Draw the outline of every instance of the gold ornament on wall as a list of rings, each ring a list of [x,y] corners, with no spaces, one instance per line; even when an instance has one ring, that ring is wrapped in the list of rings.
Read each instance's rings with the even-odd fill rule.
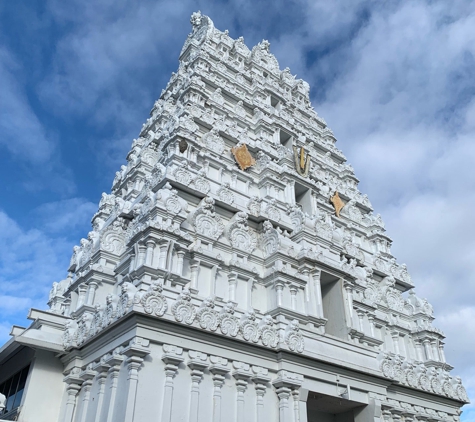
[[[345,205],[345,204],[339,196],[338,192],[336,190],[334,194],[330,199],[330,200],[334,207],[336,216],[339,217],[340,217],[340,212],[343,208]]]
[[[305,154],[305,151],[303,147],[300,148],[300,152],[299,150],[295,145],[293,148],[294,152],[295,166],[297,173],[303,177],[307,177],[309,173],[310,167],[310,157],[309,153]]]
[[[246,144],[242,144],[242,145],[234,147],[231,150],[232,153],[241,170],[244,170],[254,165],[256,162],[248,150]]]

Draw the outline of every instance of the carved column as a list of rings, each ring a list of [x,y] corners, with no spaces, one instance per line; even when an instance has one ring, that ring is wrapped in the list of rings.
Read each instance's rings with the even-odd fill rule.
[[[353,327],[353,286],[354,288],[353,282],[344,279],[343,283],[346,294],[345,296],[346,308],[347,309],[346,313],[348,326]]]
[[[92,281],[88,283],[87,295],[86,304],[90,306],[94,306],[95,294],[96,291],[99,283]]]
[[[283,293],[284,283],[281,281],[276,281],[275,283],[276,295],[276,299],[277,307],[282,307],[283,303]]]
[[[99,390],[97,394],[97,401],[96,416],[93,422],[100,422],[103,420],[101,415],[104,402],[104,395],[106,387],[107,375],[107,371],[109,370],[110,366],[102,362],[94,368],[98,372],[96,378],[99,385]]]
[[[166,261],[169,243],[168,242],[164,242],[159,244],[159,260],[158,267],[162,269],[166,269]]]
[[[232,272],[228,274],[228,281],[229,287],[228,285],[229,290],[228,291],[229,301],[234,302],[236,301],[236,291],[237,281],[238,275],[234,272]]]
[[[121,351],[116,349],[110,357],[105,362],[111,366],[108,371],[110,380],[110,399],[106,422],[113,422],[115,421],[114,417],[117,391],[118,383],[118,379],[120,371],[120,367],[124,357],[119,354]]]
[[[399,339],[399,333],[395,331],[391,332],[391,334],[393,342],[394,350],[394,354],[395,353],[399,355],[400,354]]]
[[[370,329],[370,333],[372,337],[375,337],[375,333],[374,328],[375,330],[374,323],[374,315],[370,314],[368,314],[368,318]]]
[[[294,421],[295,422],[300,422],[300,415],[299,402],[300,397],[299,390],[297,389],[293,389],[291,395],[292,393],[293,401]]]
[[[439,342],[439,353],[440,361],[444,363],[446,363],[446,360],[444,351],[444,347],[443,343]]]
[[[251,378],[252,374],[251,374],[249,365],[244,363],[233,361],[233,366],[235,370],[232,375],[235,379],[237,393],[236,406],[236,422],[246,422],[245,413],[245,407],[244,394],[247,388],[249,379]]]
[[[300,416],[298,398],[298,394],[297,397],[297,403],[291,410],[289,403],[290,394],[294,395],[294,400],[297,393],[293,393],[293,390],[299,390],[303,381],[303,377],[298,374],[291,373],[282,369],[278,374],[278,377],[272,383],[276,389],[276,393],[279,399],[279,422],[296,422],[300,420]]]
[[[320,284],[321,271],[317,269],[310,273],[310,278],[312,290],[312,300],[314,300],[314,306],[315,312],[317,317],[323,317],[323,311],[321,291],[321,282]]]
[[[195,259],[191,259],[193,260],[190,260],[190,289],[189,289],[191,292],[196,294],[198,291],[198,277],[200,262],[200,260]]]
[[[78,299],[76,307],[76,310],[80,308],[80,307],[84,305],[86,296],[87,289],[87,285],[83,283],[78,286]]]
[[[87,369],[81,373],[80,376],[84,381],[82,385],[83,397],[81,409],[81,417],[80,422],[87,422],[87,414],[89,406],[90,400],[90,392],[92,387],[93,381],[92,381],[96,374],[96,372],[90,369]]]
[[[135,252],[132,250],[130,254],[129,271],[129,273],[132,273],[135,269]]]
[[[228,363],[227,359],[215,356],[210,356],[211,365],[209,369],[212,376],[214,388],[213,393],[213,422],[221,422],[221,393],[225,380],[225,375],[231,370],[227,367]]]
[[[172,409],[174,385],[174,381],[173,380],[178,370],[178,365],[185,360],[182,358],[183,349],[172,345],[163,345],[164,355],[162,356],[162,360],[165,364],[165,382],[163,402],[161,422],[170,422],[172,417]]]
[[[426,359],[427,360],[431,360],[433,359],[430,345],[430,341],[428,339],[424,339],[422,342],[423,343]]]
[[[138,245],[138,256],[136,268],[138,268],[143,265],[145,264],[146,254],[147,248],[145,245],[139,244]]]
[[[255,385],[256,397],[256,422],[265,422],[264,401],[264,396],[266,392],[267,388],[267,384],[270,380],[270,377],[268,377],[268,370],[264,368],[253,366],[252,370],[255,375],[252,378]]]
[[[419,361],[423,361],[425,360],[423,354],[423,352],[421,346],[421,341],[419,340],[414,340],[415,348],[416,350],[417,358]]]
[[[361,310],[358,309],[356,312],[358,317],[359,326],[359,330],[363,333],[364,333],[364,318],[365,312]]]
[[[431,343],[432,349],[432,353],[433,359],[438,361],[439,353],[438,347],[437,345],[437,341],[435,340],[434,339]]]
[[[138,381],[138,372],[142,365],[144,360],[144,357],[150,353],[149,344],[149,340],[137,337],[130,341],[129,345],[122,351],[122,354],[127,357],[126,364],[128,372],[128,376],[127,380],[128,384],[127,388],[126,405],[124,422],[133,422],[134,417],[136,397]]]
[[[289,291],[290,290],[291,308],[293,310],[297,310],[297,293],[298,291],[297,286],[293,285],[290,285]]]
[[[153,259],[154,253],[155,243],[153,240],[149,239],[146,243],[146,248],[145,265],[151,267],[153,266]]]
[[[191,389],[189,422],[198,422],[199,412],[199,404],[200,388],[199,386],[203,377],[203,373],[204,369],[208,367],[207,359],[207,355],[204,353],[189,350],[189,355],[190,359],[188,362],[188,366],[191,370],[191,376],[192,382]]]
[[[77,396],[81,388],[82,382],[83,384],[83,379],[79,377],[80,368],[73,368],[69,374],[64,378],[64,382],[67,384],[66,391],[67,397],[65,411],[64,422],[72,422],[76,406]]]
[[[182,276],[183,272],[183,264],[184,260],[185,252],[184,250],[178,249],[177,252],[177,260],[176,271],[178,275]]]

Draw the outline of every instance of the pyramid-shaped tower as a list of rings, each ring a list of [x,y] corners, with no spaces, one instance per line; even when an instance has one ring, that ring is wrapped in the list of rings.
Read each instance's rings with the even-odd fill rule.
[[[326,123],[311,107],[308,84],[280,68],[265,39],[249,51],[242,37],[235,40],[215,28],[210,18],[199,13],[191,15],[192,30],[180,54],[179,67],[159,97],[127,156],[127,162],[115,176],[110,194],[104,193],[92,221],[92,231],[74,249],[67,279],[52,285],[47,311],[30,310],[30,328],[13,327],[11,340],[0,350],[0,391],[7,397],[4,419],[32,422],[251,421],[261,422],[348,421],[459,421],[460,407],[469,400],[459,377],[453,377],[443,351],[444,334],[433,326],[432,305],[416,296],[406,266],[396,261],[380,215],[374,214],[369,198],[358,190],[358,181]]]

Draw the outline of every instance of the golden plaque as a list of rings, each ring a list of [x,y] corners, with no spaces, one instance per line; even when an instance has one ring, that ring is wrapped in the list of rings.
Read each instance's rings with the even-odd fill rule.
[[[231,151],[236,161],[242,170],[244,170],[254,165],[256,162],[248,150],[246,144],[241,144],[243,145],[237,146],[232,148]]]
[[[340,217],[340,212],[345,205],[345,204],[339,196],[338,192],[336,190],[334,194],[330,199],[330,200],[333,205],[335,209],[335,213],[337,217]]]
[[[305,156],[305,151],[303,147],[300,148],[300,152],[299,154],[298,148],[294,146],[293,148],[294,152],[295,165],[297,173],[303,177],[307,177],[309,173],[310,165],[310,155],[307,153]]]

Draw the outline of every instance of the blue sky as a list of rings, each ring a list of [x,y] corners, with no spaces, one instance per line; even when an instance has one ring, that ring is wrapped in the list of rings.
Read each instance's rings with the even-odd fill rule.
[[[93,2],[70,0],[18,1],[0,1],[0,312],[0,340],[7,340],[11,324],[26,325],[25,316],[30,306],[43,308],[52,282],[64,278],[73,246],[86,235],[102,192],[108,192],[115,172],[123,163],[131,143],[178,63],[180,49],[190,29],[189,16],[197,9],[210,16],[219,30],[228,29],[234,38],[242,35],[250,48],[266,37],[280,64],[310,83],[313,107],[328,122],[361,182],[360,189],[369,195],[376,212],[381,213],[394,243],[392,250],[399,262],[407,264],[420,296],[428,298],[435,307],[436,325],[447,333],[446,356],[468,388],[472,401],[475,394],[475,365],[471,356],[475,347],[475,235],[473,215],[475,203],[475,3],[468,1],[316,1],[153,1],[97,0]],[[475,409],[467,406],[462,420],[475,420]]]

